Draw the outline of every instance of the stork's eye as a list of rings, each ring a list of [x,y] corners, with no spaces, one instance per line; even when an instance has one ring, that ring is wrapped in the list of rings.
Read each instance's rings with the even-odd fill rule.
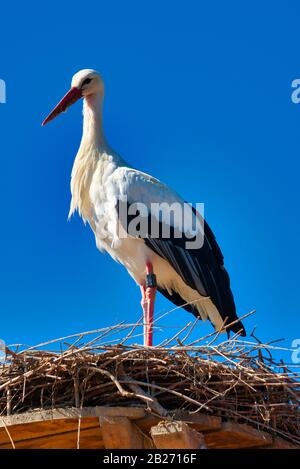
[[[92,81],[92,78],[87,78],[83,81],[82,86],[82,87],[88,84]]]

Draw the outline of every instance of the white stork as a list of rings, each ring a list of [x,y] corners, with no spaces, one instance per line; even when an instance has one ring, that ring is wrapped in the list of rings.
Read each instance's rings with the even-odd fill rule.
[[[103,80],[95,70],[85,69],[75,74],[72,79],[71,88],[44,121],[43,126],[82,97],[83,99],[83,133],[81,143],[73,165],[71,180],[71,190],[72,196],[69,217],[77,210],[84,222],[88,222],[95,235],[97,247],[102,251],[107,252],[117,261],[124,265],[141,289],[144,318],[144,345],[152,346],[154,302],[157,290],[176,305],[181,306],[203,320],[209,319],[217,330],[222,330],[225,322],[232,325],[226,329],[245,335],[245,331],[237,316],[228,274],[224,267],[222,254],[213,234],[206,222],[202,224],[203,243],[198,249],[187,247],[186,241],[192,237],[186,233],[190,230],[190,220],[187,228],[179,226],[177,218],[171,220],[163,210],[159,214],[152,209],[153,203],[166,203],[167,207],[175,203],[183,207],[184,201],[166,185],[149,175],[130,167],[107,143],[103,132],[102,121],[102,107],[104,92]],[[126,200],[129,206],[136,203],[142,203],[148,210],[148,215],[156,220],[160,228],[158,235],[152,235],[149,225],[143,236],[134,235],[130,232],[127,236],[120,235],[120,200]],[[170,230],[167,238],[161,235],[165,224]],[[200,220],[200,215],[193,210],[195,216]],[[128,230],[128,225],[122,228]]]

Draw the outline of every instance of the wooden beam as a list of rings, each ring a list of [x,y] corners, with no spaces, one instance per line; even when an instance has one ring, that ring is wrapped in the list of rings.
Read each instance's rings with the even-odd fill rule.
[[[85,407],[81,409],[75,407],[63,408],[58,408],[43,410],[25,412],[20,414],[16,414],[9,416],[3,416],[0,420],[0,428],[2,427],[19,424],[30,423],[49,420],[72,419],[82,417],[80,418],[107,416],[107,417],[122,416],[127,417],[130,419],[134,420],[143,418],[145,414],[145,410],[143,408],[135,407],[108,407],[96,406],[94,407]]]
[[[75,419],[48,420],[8,426],[6,431],[4,427],[0,428],[0,449],[9,445],[11,446],[7,432],[8,430],[14,443],[17,448],[26,448],[26,440],[35,441],[36,443],[36,447],[38,447],[44,437],[50,439],[52,438],[63,439],[65,434],[68,439],[71,436],[66,434],[74,433],[74,440],[77,440],[78,428],[80,424],[80,447],[83,436],[87,434],[82,432],[89,431],[95,435],[95,441],[101,439],[102,437],[101,431],[99,425],[99,418],[84,418],[79,422],[79,418]]]
[[[154,427],[152,427],[150,433],[157,449],[193,449],[206,448],[203,435],[187,425],[186,423],[179,421],[172,422],[162,422]]]
[[[81,413],[80,428],[80,448],[152,448],[155,442],[158,448],[188,448],[195,449],[203,444],[203,439],[199,440],[199,432],[204,432],[205,445],[210,448],[300,448],[300,446],[290,444],[285,440],[281,439],[247,425],[228,422],[221,424],[220,418],[199,413],[190,415],[186,412],[177,412],[175,422],[164,422],[158,426],[161,419],[146,412],[143,408],[135,407],[87,407],[82,409],[72,408],[60,408],[38,411],[33,411],[1,417],[0,422],[0,448],[10,448],[11,444],[5,428],[6,426],[17,448],[77,448],[77,442],[79,418]],[[153,442],[150,436],[150,430],[153,438]]]
[[[98,446],[97,439],[101,438],[101,431],[99,425],[99,416],[106,417],[123,416],[133,420],[143,417],[144,413],[144,409],[140,408],[120,407],[85,407],[80,413],[80,409],[74,408],[59,408],[46,410],[25,412],[25,413],[8,416],[3,416],[0,420],[0,448],[11,447],[11,445],[5,426],[9,432],[17,448],[25,448],[27,444],[25,441],[28,440],[28,447],[34,447],[34,440],[37,448],[41,445],[47,444],[47,441],[43,442],[42,438],[49,438],[49,448],[53,446],[56,438],[58,442],[66,436],[66,447],[69,448],[70,441],[77,441],[77,435],[79,420],[79,416],[81,415],[80,427],[82,431],[90,429],[94,436],[93,440],[97,449]],[[80,446],[82,442],[84,448],[87,443],[83,439],[87,433],[82,433],[82,439],[80,436]]]
[[[199,432],[213,431],[221,428],[222,422],[220,417],[200,413],[196,413],[190,414],[185,411],[177,411],[174,416],[175,420],[183,421]]]
[[[204,414],[198,413],[194,414],[190,414],[187,412],[181,411],[177,411],[173,416],[173,420],[179,421],[183,421],[196,430],[200,432],[214,431],[220,429],[222,424],[221,418],[215,416],[211,416]],[[161,421],[162,418],[149,414],[143,417],[143,418],[136,420],[136,423],[142,431],[146,433],[150,433],[150,429]]]
[[[78,437],[77,428],[72,431],[64,432],[53,434],[45,432],[42,436],[24,439],[25,440],[16,440],[13,438],[16,449],[77,449],[77,439]],[[79,449],[104,449],[104,444],[102,438],[101,430],[98,423],[98,427],[88,428],[81,428],[80,434],[79,445]],[[0,449],[11,449],[11,444],[8,442],[1,444]]]
[[[208,449],[214,448],[225,449],[247,448],[260,447],[272,444],[272,437],[267,433],[256,429],[245,424],[240,424],[232,422],[227,422],[222,424],[222,428],[218,431],[210,432],[205,435],[205,439]]]
[[[279,437],[275,437],[273,438],[273,442],[272,444],[267,446],[264,446],[260,449],[300,449],[300,446],[292,443]]]
[[[106,449],[141,449],[145,447],[144,443],[144,439],[142,434],[137,427],[132,424],[128,417],[99,417],[99,421],[102,432],[102,438]]]

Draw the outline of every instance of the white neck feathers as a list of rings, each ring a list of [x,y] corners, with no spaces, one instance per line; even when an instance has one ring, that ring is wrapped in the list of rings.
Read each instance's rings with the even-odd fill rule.
[[[88,96],[84,99],[83,110],[83,132],[80,146],[73,165],[71,179],[71,188],[72,198],[70,208],[69,217],[74,213],[76,208],[85,221],[89,216],[90,205],[89,196],[89,187],[98,161],[101,154],[105,153],[106,147],[105,139],[103,134],[102,121],[102,97],[98,94]]]
[[[106,144],[104,135],[103,131],[102,120],[103,97],[99,94],[88,95],[84,100],[83,109],[83,131],[81,145],[89,148],[93,147],[100,151],[105,149]]]

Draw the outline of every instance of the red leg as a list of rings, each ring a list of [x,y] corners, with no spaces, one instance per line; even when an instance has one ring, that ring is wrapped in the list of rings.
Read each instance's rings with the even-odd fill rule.
[[[146,298],[146,287],[144,286],[140,286],[142,297],[141,301],[141,305],[143,310],[143,320],[144,328],[143,326],[144,332],[144,346],[146,343],[147,328],[148,318],[148,302]]]
[[[146,276],[146,285],[141,287],[142,296],[142,300],[141,302],[144,313],[144,346],[152,346],[153,342],[153,329],[154,309],[154,305],[157,287],[156,284],[156,278],[153,272],[153,268],[151,263],[147,263],[146,268],[147,275]]]
[[[147,319],[146,330],[145,345],[148,346],[152,346],[153,344],[153,330],[154,310],[154,306],[157,287],[148,287],[146,290],[146,295],[148,306],[148,315]]]

